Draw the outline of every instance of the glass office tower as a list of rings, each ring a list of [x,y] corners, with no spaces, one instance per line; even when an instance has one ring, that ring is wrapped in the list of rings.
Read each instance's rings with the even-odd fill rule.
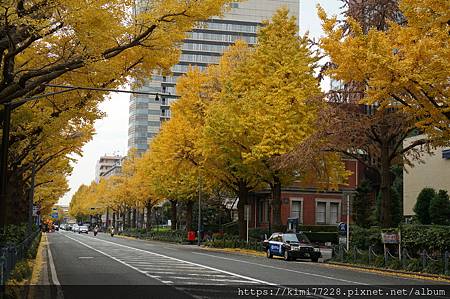
[[[190,65],[204,69],[210,64],[216,64],[227,47],[233,44],[236,40],[243,39],[252,46],[257,42],[256,37],[257,28],[263,20],[270,19],[277,9],[283,6],[287,7],[292,15],[298,18],[299,12],[299,0],[250,0],[239,3],[232,3],[230,11],[221,18],[215,17],[203,22],[191,32],[188,33],[182,47],[182,52],[179,63],[172,67],[172,76],[153,76],[139,91],[156,92],[174,95],[176,83],[179,77],[186,73]],[[135,148],[140,154],[148,150],[148,143],[159,131],[162,122],[170,118],[170,104],[174,99],[143,95],[130,95],[129,116],[128,148]]]

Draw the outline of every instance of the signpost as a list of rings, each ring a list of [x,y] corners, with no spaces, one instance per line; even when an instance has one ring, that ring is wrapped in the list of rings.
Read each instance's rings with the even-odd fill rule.
[[[340,222],[338,225],[339,241],[339,245],[347,245],[347,239],[348,241],[347,234],[348,230],[347,229],[347,224],[343,222]]]
[[[402,256],[401,255],[401,233],[393,232],[382,232],[381,235],[383,245],[384,249],[384,254],[386,255],[387,244],[389,245],[394,244],[392,245],[397,245],[398,243],[398,250],[399,260],[401,261]]]
[[[246,238],[247,244],[249,241],[249,225],[250,211],[250,207],[252,206],[248,205],[245,205],[244,208],[245,209],[244,218],[246,221],[246,230],[247,234]]]
[[[346,219],[346,247],[347,251],[349,250],[350,236],[350,212],[351,196],[357,192],[353,191],[344,191],[343,194],[346,198],[346,203],[347,207],[346,212],[347,212]]]
[[[38,205],[33,205],[33,209],[32,214],[33,217],[37,217],[39,215],[38,213],[40,209],[40,206]]]

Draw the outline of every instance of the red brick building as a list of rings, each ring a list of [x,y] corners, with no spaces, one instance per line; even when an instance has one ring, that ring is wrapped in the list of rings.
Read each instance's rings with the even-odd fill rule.
[[[351,171],[352,175],[348,179],[348,185],[343,186],[337,191],[320,191],[314,188],[309,188],[301,187],[297,184],[283,188],[281,196],[282,200],[281,212],[282,224],[286,225],[289,218],[299,218],[299,224],[308,225],[335,225],[346,220],[347,203],[344,197],[343,191],[354,191],[362,180],[362,175],[364,170],[364,166],[356,160],[350,159],[345,160],[346,169]],[[267,228],[270,226],[269,217],[272,221],[270,205],[271,191],[269,190],[253,193],[249,203],[251,207],[251,216],[249,222],[249,228]]]

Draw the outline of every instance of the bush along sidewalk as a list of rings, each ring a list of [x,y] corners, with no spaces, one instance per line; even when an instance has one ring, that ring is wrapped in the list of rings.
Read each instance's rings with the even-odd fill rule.
[[[351,248],[347,251],[344,245],[334,246],[333,251],[333,261],[385,269],[413,272],[433,274],[441,276],[450,276],[450,226],[444,226],[404,225],[399,228],[401,232],[401,249],[400,253],[398,245],[391,245],[384,247],[381,240],[381,234],[382,230],[378,228],[365,229],[356,227],[351,231]]]
[[[249,240],[249,242],[244,241],[246,240],[241,240],[237,238],[212,238],[212,239],[205,241],[204,244],[206,247],[217,248],[235,248],[251,250],[259,251],[263,252],[264,250],[263,245],[261,241],[253,240]]]
[[[160,231],[141,229],[128,229],[120,232],[120,235],[141,239],[159,241],[179,243],[184,243],[187,239],[187,234],[184,230],[168,231]]]
[[[41,231],[37,230],[21,242],[15,245],[11,244],[0,248],[0,285],[5,285],[8,280],[19,283],[31,277],[31,268],[30,261],[35,258],[41,235]]]
[[[27,298],[29,290],[30,279],[31,279],[34,263],[41,238],[41,232],[37,230],[27,237],[21,242],[17,242],[15,245],[11,243],[7,246],[0,247],[0,288],[3,287],[5,298]]]
[[[204,238],[202,241],[202,245],[213,248],[236,248],[260,251],[264,251],[264,249],[261,241],[256,238],[251,238],[248,243],[244,240],[241,240],[233,235],[215,233],[213,234],[205,234]],[[171,231],[155,231],[153,230],[149,231],[145,229],[128,229],[120,232],[120,235],[141,239],[148,240],[160,241],[178,243],[188,243],[187,236],[187,232],[183,230]]]

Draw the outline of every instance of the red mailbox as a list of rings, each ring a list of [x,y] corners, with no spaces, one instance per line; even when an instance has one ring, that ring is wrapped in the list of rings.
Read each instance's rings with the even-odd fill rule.
[[[195,241],[196,237],[196,232],[194,231],[188,231],[188,237],[187,235],[188,241]]]

